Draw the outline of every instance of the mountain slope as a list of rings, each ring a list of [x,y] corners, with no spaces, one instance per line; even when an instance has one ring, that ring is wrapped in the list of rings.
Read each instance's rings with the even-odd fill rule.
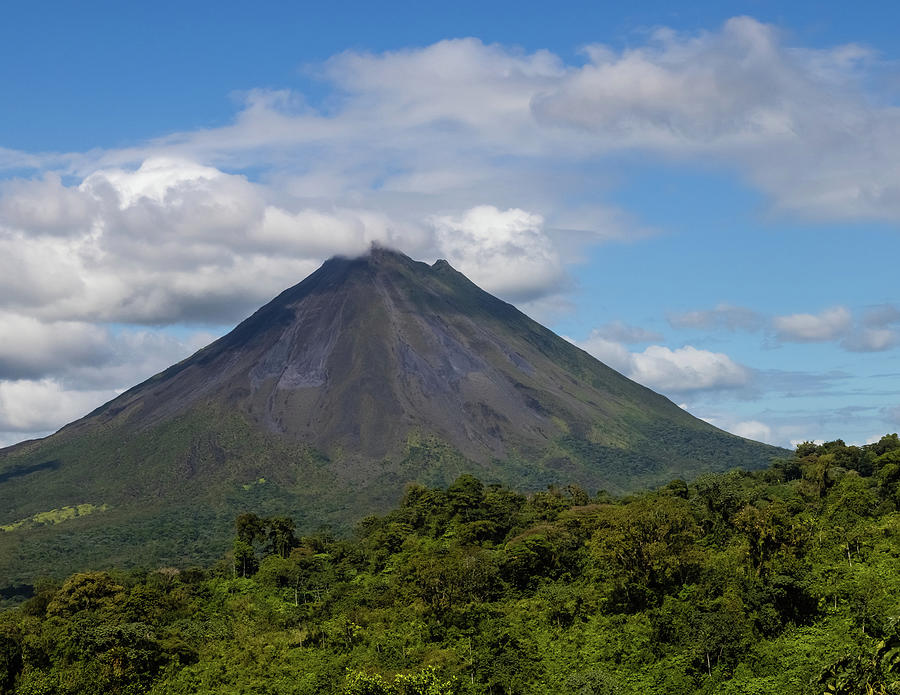
[[[443,260],[429,266],[392,251],[376,249],[358,259],[336,258],[256,312],[227,335],[48,438],[0,450],[0,526],[25,522],[0,534],[0,578],[18,575],[14,567],[32,566],[31,556],[51,546],[64,570],[111,560],[183,563],[187,557],[203,557],[207,540],[222,538],[235,511],[290,512],[308,529],[324,523],[343,525],[393,504],[409,480],[444,485],[463,472],[528,490],[565,482],[619,491],[736,466],[763,467],[780,450],[736,437],[697,419],[662,396],[622,376],[474,284]],[[93,505],[76,518],[40,526],[32,516],[77,505]]]

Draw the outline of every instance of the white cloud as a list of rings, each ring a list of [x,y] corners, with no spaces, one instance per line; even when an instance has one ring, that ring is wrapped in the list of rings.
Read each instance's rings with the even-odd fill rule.
[[[328,254],[361,252],[373,239],[425,256],[447,255],[484,286],[521,302],[557,291],[565,269],[585,245],[646,234],[639,222],[601,202],[607,173],[587,173],[583,166],[629,147],[665,157],[719,157],[769,193],[777,205],[815,215],[900,216],[889,192],[900,182],[894,163],[900,154],[900,114],[866,97],[876,63],[866,51],[850,45],[812,51],[789,46],[775,28],[738,16],[715,31],[683,34],[661,29],[624,51],[590,45],[585,64],[569,65],[548,51],[527,52],[471,39],[448,40],[421,48],[375,54],[349,51],[310,69],[325,81],[328,109],[317,110],[292,91],[251,90],[231,126],[179,133],[127,149],[39,157],[3,152],[11,166],[56,167],[81,177],[81,184],[67,186],[56,174],[0,185],[0,309],[30,311],[44,319],[173,322],[184,319],[230,321],[306,274]],[[725,306],[673,317],[673,325],[754,329],[759,318],[747,309]],[[848,349],[885,349],[893,340],[882,331],[848,342]],[[785,318],[785,340],[816,331],[789,325],[794,317]],[[233,172],[263,166],[258,183]]]
[[[725,354],[684,346],[675,350],[659,345],[651,345],[641,352],[631,352],[622,344],[602,337],[595,332],[586,341],[571,341],[609,366],[641,384],[663,393],[680,393],[741,387],[750,383],[751,371],[735,362]]]
[[[76,186],[67,187],[56,181],[18,181],[13,191],[0,192],[0,205],[20,211],[17,224],[28,227],[25,213],[38,208],[18,205],[18,198],[46,198],[49,211],[30,221],[42,228],[66,229],[65,237],[0,226],[0,272],[0,310],[28,313],[44,320],[69,321],[101,320],[134,323],[170,323],[184,320],[222,322],[235,321],[285,288],[297,283],[328,256],[362,254],[374,240],[424,257],[445,257],[487,290],[517,301],[536,300],[560,289],[565,277],[562,260],[539,214],[515,208],[502,210],[492,206],[474,206],[455,215],[396,217],[373,209],[330,207],[324,209],[273,204],[270,190],[243,177],[176,158],[150,159],[134,170],[116,168],[97,170]],[[70,199],[83,201],[83,206],[59,202]]]
[[[0,432],[18,432],[27,433],[52,430],[63,424],[77,419],[116,395],[115,389],[83,391],[67,390],[58,381],[51,379],[0,381]]]
[[[105,362],[110,356],[110,336],[105,329],[86,322],[57,322],[43,323],[32,317],[0,313],[0,379],[15,379],[40,377],[61,372],[76,367],[95,365]]]
[[[898,322],[894,307],[886,305],[875,310],[868,310],[861,321],[854,321],[850,310],[840,306],[827,309],[817,315],[803,314],[775,317],[772,322],[778,340],[793,342],[812,342],[839,341],[840,346],[846,350],[854,352],[872,352],[888,350],[900,343],[900,333],[890,325]]]
[[[88,228],[97,210],[96,202],[89,196],[84,195],[80,190],[65,186],[57,174],[48,171],[41,180],[13,180],[0,183],[0,228],[16,229],[32,234],[66,235]]]
[[[867,309],[854,329],[853,333],[845,338],[841,345],[847,350],[859,352],[873,352],[891,349],[900,343],[900,335],[896,326],[900,323],[900,311],[894,305],[885,304]]]
[[[246,198],[246,192],[239,189],[247,183],[240,177],[230,177],[215,168],[201,165],[189,160],[163,157],[145,159],[137,170],[132,171],[119,168],[101,169],[86,177],[79,188],[93,193],[101,198],[106,190],[117,199],[120,209],[130,208],[144,200],[159,204],[168,202],[172,206],[183,206],[190,198],[191,193],[208,193],[224,182],[232,184],[231,193],[238,193],[238,200]],[[218,196],[214,209],[221,207],[222,196]]]
[[[338,89],[349,95],[347,111],[367,111],[381,124],[388,122],[407,128],[429,126],[441,121],[483,132],[490,132],[495,140],[509,141],[524,128],[531,129],[530,100],[534,93],[564,77],[567,70],[558,57],[545,50],[527,54],[498,45],[486,45],[474,37],[441,41],[424,48],[384,53],[380,55],[346,52],[327,62],[325,72]]]
[[[0,427],[0,447],[33,437],[43,436],[84,415],[126,389],[178,362],[214,340],[218,336],[205,332],[196,332],[180,338],[161,332],[142,330],[129,330],[114,332],[109,329],[80,324],[55,323],[45,325],[20,317],[5,317],[0,332]],[[15,341],[6,340],[12,333],[15,328]]]
[[[18,205],[19,198],[43,197],[49,210],[36,222],[38,231],[51,226],[68,230],[65,238],[0,226],[0,272],[0,306],[0,310],[25,312],[45,320],[93,320],[141,323],[166,323],[184,320],[230,322],[305,277],[329,254],[364,251],[372,237],[391,242],[390,223],[374,213],[339,211],[329,214],[306,210],[294,214],[268,204],[262,189],[245,178],[180,160],[147,160],[137,170],[107,169],[94,172],[78,186],[19,181],[14,189],[1,192],[0,207],[18,210],[17,223],[24,227],[32,207]],[[81,207],[58,202],[79,197],[92,212],[90,218],[81,215]]]
[[[588,64],[568,71],[553,88],[535,96],[533,108],[538,121],[547,127],[566,128],[582,134],[588,148],[633,148],[689,157],[715,157],[736,167],[781,208],[819,219],[900,218],[900,175],[893,165],[900,150],[900,112],[889,105],[880,105],[877,94],[867,94],[868,84],[877,80],[877,58],[862,46],[846,45],[820,50],[793,48],[775,28],[748,17],[735,17],[727,21],[719,31],[684,34],[662,28],[651,35],[649,42],[618,52],[601,45],[587,47]]]
[[[548,289],[558,289],[564,276],[561,260],[552,243],[543,230],[544,219],[539,215],[519,209],[500,210],[492,206],[485,205],[472,208],[459,217],[441,216],[431,218],[439,250],[456,267],[476,283],[489,291],[514,300],[530,300],[547,293]]]
[[[750,372],[723,353],[718,353],[687,346],[673,350],[663,346],[654,345],[647,348],[642,352],[633,354],[633,366],[630,376],[639,382],[664,392],[679,392],[745,386],[750,381]]]
[[[822,311],[819,315],[807,314],[797,314],[775,317],[772,322],[778,340],[793,342],[813,342],[834,340],[847,332],[851,325],[852,317],[848,309],[838,306]]]
[[[773,423],[757,417],[746,419],[731,413],[715,412],[700,418],[713,425],[738,436],[778,446],[788,447],[791,436],[795,436],[799,428],[793,424],[777,421]],[[795,444],[789,444],[793,448]]]
[[[654,33],[648,45],[618,53],[598,44],[587,48],[589,63],[580,69],[571,71],[553,90],[538,96],[532,105],[539,119],[550,124],[566,124],[609,138],[618,138],[630,145],[674,148],[753,144],[791,138],[793,123],[790,105],[784,103],[785,87],[803,85],[809,78],[794,71],[773,30],[746,16],[728,20],[720,32],[686,36],[662,28]]]

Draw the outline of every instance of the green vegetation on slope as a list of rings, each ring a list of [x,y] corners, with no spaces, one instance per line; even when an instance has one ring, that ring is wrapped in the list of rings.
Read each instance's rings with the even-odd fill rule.
[[[327,533],[299,536],[291,518],[247,513],[237,517],[232,548],[213,569],[78,573],[63,582],[35,581],[35,594],[20,606],[0,613],[0,692],[21,695],[95,693],[337,693],[341,695],[511,693],[645,694],[900,693],[900,438],[892,435],[865,447],[805,444],[764,471],[703,475],[691,486],[678,479],[653,492],[616,499],[602,493],[593,498],[576,485],[526,496],[464,474],[445,490],[410,485],[400,506],[385,516],[365,518],[353,539],[337,539]]]
[[[746,462],[757,463],[780,450],[729,435],[725,442],[718,433],[695,432],[671,450],[661,443],[679,436],[677,428],[651,430],[660,437],[647,440],[636,450],[606,446],[567,434],[548,444],[547,452],[540,460],[517,454],[487,463],[476,463],[438,437],[415,429],[408,434],[404,449],[396,458],[373,461],[343,458],[339,451],[327,456],[310,447],[255,428],[245,417],[224,407],[209,405],[142,431],[130,432],[119,427],[66,431],[12,453],[0,465],[18,474],[0,482],[0,529],[17,524],[15,533],[0,532],[0,589],[27,581],[42,570],[58,577],[87,569],[212,563],[228,540],[233,518],[242,511],[293,516],[300,530],[310,533],[325,524],[342,534],[366,514],[385,512],[397,504],[408,481],[442,488],[464,473],[521,490],[538,490],[565,480],[593,491],[601,486],[615,494],[656,485],[675,476],[692,479],[714,467],[720,471]],[[86,509],[93,504],[94,514],[79,513],[59,524],[47,524],[47,509]]]

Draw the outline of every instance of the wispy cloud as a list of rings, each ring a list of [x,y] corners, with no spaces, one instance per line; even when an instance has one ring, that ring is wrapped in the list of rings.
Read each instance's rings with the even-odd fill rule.
[[[600,326],[594,329],[588,339],[599,337],[607,340],[620,342],[626,344],[633,344],[662,341],[664,336],[654,331],[650,331],[641,327],[632,325],[622,321],[617,320]]]
[[[750,309],[722,303],[711,309],[668,314],[667,319],[670,325],[675,328],[704,329],[738,331],[736,330],[753,331],[759,330],[764,326],[765,320],[762,315]]]
[[[754,331],[765,330],[774,343],[801,343],[834,342],[847,351],[856,352],[876,352],[890,349],[900,343],[900,334],[897,329],[900,319],[900,310],[889,304],[866,308],[860,317],[845,306],[837,306],[825,309],[817,313],[799,313],[769,317],[747,308],[721,304],[713,309],[671,313],[666,317],[672,328],[718,331]]]

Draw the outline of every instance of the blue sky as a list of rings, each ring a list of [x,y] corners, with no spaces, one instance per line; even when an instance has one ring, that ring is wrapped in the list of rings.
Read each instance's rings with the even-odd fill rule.
[[[896,33],[900,10],[887,3],[759,3],[702,2],[676,8],[670,3],[280,3],[19,3],[6,9],[0,35],[0,276],[0,445],[51,431],[201,346],[334,253],[357,253],[376,240],[428,261],[444,256],[463,272],[618,369],[727,430],[782,445],[805,439],[867,440],[900,427],[900,293],[890,268],[900,249],[900,78]]]

